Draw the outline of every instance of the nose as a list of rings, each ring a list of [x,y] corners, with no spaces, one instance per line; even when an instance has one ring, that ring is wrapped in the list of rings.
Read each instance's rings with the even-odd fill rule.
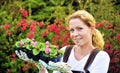
[[[78,36],[79,32],[75,30],[73,33],[70,34],[73,36]]]

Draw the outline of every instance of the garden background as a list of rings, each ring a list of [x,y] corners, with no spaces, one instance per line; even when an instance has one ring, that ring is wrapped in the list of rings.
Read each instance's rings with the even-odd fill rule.
[[[110,64],[109,71],[108,73],[120,73],[120,25],[120,0],[0,0],[0,73],[38,73],[38,69],[37,68],[34,64],[27,62],[21,61],[23,60],[18,59],[15,53],[15,50],[14,46],[15,42],[27,37],[29,38],[33,38],[38,41],[44,42],[47,41],[51,41],[49,42],[56,45],[60,48],[68,44],[73,44],[73,43],[69,37],[69,33],[66,28],[66,17],[73,12],[80,9],[85,9],[91,13],[95,18],[97,22],[96,24],[96,28],[100,29],[103,34],[104,34],[105,44],[104,50],[107,51],[110,56],[111,60]]]

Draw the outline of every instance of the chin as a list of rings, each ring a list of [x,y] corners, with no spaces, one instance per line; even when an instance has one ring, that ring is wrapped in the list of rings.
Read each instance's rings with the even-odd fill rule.
[[[85,44],[79,43],[74,43],[78,46],[83,46]]]

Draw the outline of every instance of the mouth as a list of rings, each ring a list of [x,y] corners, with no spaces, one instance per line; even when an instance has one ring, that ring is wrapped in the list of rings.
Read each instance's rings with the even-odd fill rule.
[[[78,42],[83,38],[76,38],[72,40],[76,41],[74,42]]]
[[[81,40],[83,38],[75,38],[72,40]]]

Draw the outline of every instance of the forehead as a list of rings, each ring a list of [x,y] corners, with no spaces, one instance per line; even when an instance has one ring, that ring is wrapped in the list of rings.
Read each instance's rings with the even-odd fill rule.
[[[85,24],[82,20],[78,18],[73,18],[75,19],[71,19],[69,22],[69,27],[82,26],[87,26],[87,24]]]

